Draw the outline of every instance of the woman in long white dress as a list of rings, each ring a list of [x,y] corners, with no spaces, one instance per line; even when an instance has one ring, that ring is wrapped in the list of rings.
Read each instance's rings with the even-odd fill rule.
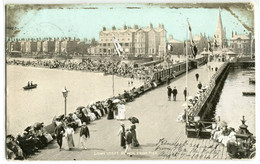
[[[67,128],[65,130],[65,137],[66,137],[69,150],[70,150],[74,147],[75,147],[74,141],[73,138],[74,131],[72,127],[69,125],[67,125]]]
[[[124,106],[123,102],[119,103],[117,106],[118,110],[118,114],[117,119],[120,120],[125,120],[126,119],[125,116],[126,109],[125,108],[125,104]]]

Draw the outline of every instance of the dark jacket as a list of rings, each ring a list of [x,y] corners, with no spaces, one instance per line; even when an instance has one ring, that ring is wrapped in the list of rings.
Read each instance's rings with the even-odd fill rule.
[[[81,128],[80,133],[80,137],[84,135],[87,137],[90,137],[90,135],[88,127],[85,125],[84,124]]]
[[[170,88],[168,88],[168,93],[167,91],[169,97],[170,95],[171,97],[172,89]]]
[[[172,91],[173,95],[177,95],[178,91],[177,93],[177,89],[173,89]]]
[[[186,88],[183,92],[183,93],[186,97],[187,94],[187,92]]]
[[[202,88],[202,84],[200,82],[197,87],[199,88],[197,89],[201,89]]]
[[[54,131],[57,137],[58,136],[62,136],[63,135],[64,132],[65,134],[65,130],[63,126],[61,125],[60,125],[56,127]],[[62,131],[63,133],[61,133]]]
[[[132,142],[133,137],[131,132],[129,130],[126,134],[126,142],[127,144],[131,144]]]

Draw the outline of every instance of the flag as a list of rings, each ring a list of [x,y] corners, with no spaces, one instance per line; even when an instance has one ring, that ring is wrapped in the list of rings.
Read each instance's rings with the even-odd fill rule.
[[[213,51],[210,41],[208,41],[208,48],[209,46],[208,50],[211,52],[213,52]]]
[[[191,47],[192,56],[193,54],[194,58],[196,57],[198,50],[195,44],[193,42],[194,45],[191,44],[190,49]]]
[[[121,52],[123,52],[123,49],[119,43],[116,37],[113,37],[113,40],[114,46],[119,56],[121,55]]]
[[[192,30],[190,25],[187,19],[188,28],[189,32],[190,46],[192,54],[194,57],[195,58],[197,54],[198,50],[193,40],[192,35],[192,31],[191,33]]]

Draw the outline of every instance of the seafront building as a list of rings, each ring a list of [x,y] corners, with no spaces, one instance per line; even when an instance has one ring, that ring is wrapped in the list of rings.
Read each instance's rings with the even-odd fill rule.
[[[254,39],[252,37],[251,33],[248,35],[238,35],[237,32],[234,36],[232,31],[232,38],[230,40],[230,46],[235,53],[239,55],[241,55],[250,56],[252,52],[253,54],[254,52]]]
[[[80,53],[84,53],[86,52],[86,48],[85,47],[89,45],[85,43],[87,42],[85,41],[80,41],[79,39],[73,38],[73,39],[69,37],[67,38],[60,38],[62,39],[57,38],[33,39],[35,38],[29,39],[8,39],[6,43],[6,52],[13,52],[32,53],[32,54],[37,53],[45,52],[46,53],[72,53],[76,52]]]
[[[122,29],[118,29],[114,26],[109,31],[105,26],[99,34],[99,53],[103,55],[112,55],[116,54],[113,43],[113,37],[116,37],[123,49],[123,51],[124,55],[131,56],[162,56],[166,54],[166,35],[167,31],[165,29],[163,24],[158,24],[160,25],[156,28],[153,27],[153,23],[152,25],[151,23],[149,27],[138,27],[138,25],[134,25],[132,29],[132,27],[127,27],[125,24]]]
[[[110,29],[103,27],[99,34],[99,38],[98,42],[94,41],[96,44],[87,43],[87,40],[80,41],[79,39],[67,37],[57,38],[34,38],[28,39],[8,38],[6,44],[6,52],[19,52],[27,54],[52,53],[61,54],[68,54],[72,55],[74,54],[101,55],[106,56],[117,55],[113,41],[113,37],[117,37],[116,38],[123,49],[122,55],[127,56],[143,57],[154,56],[161,57],[167,55],[177,55],[179,56],[185,54],[184,41],[180,41],[173,39],[173,35],[169,35],[168,40],[166,36],[167,32],[164,27],[164,24],[159,24],[158,27],[153,27],[152,23],[147,27],[139,27],[137,24],[132,27],[124,25],[121,29],[114,26]],[[245,35],[232,34],[232,37],[229,41],[230,46],[228,46],[228,41],[226,37],[226,29],[223,25],[221,15],[221,11],[219,11],[217,21],[216,31],[213,38],[206,37],[206,34],[193,35],[193,40],[198,50],[198,54],[203,53],[209,48],[208,43],[210,41],[215,55],[219,56],[224,54],[223,52],[231,50],[238,55],[250,55],[254,54],[254,40],[251,34]],[[171,45],[173,50],[169,52],[166,47],[167,43]],[[188,48],[189,54],[191,53],[190,48]]]

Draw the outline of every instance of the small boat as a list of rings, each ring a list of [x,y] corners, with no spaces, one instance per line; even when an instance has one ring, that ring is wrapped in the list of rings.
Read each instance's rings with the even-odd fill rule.
[[[33,85],[23,87],[25,91],[26,90],[37,88],[37,84],[33,84]]]
[[[244,96],[254,96],[255,94],[255,92],[242,92]]]

